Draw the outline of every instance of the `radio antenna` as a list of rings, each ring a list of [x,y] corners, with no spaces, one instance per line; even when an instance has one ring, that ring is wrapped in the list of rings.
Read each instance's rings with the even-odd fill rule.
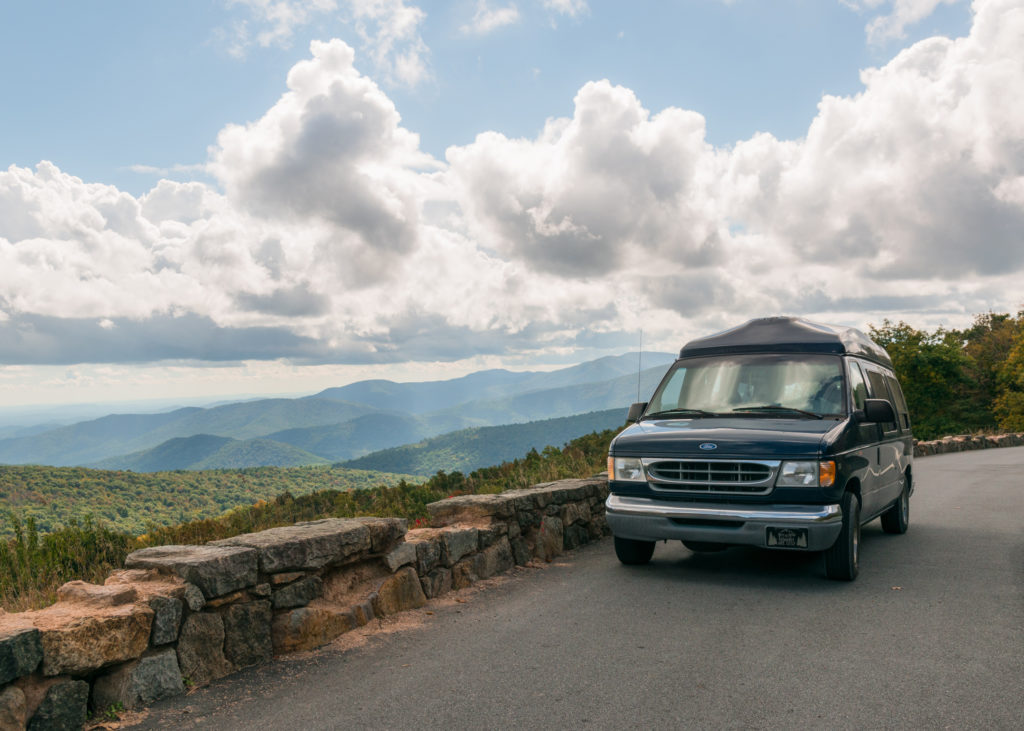
[[[638,366],[637,389],[637,402],[639,403],[641,398],[640,394],[641,388],[642,351],[643,347],[643,331],[641,327],[640,334],[640,346],[638,354]]]

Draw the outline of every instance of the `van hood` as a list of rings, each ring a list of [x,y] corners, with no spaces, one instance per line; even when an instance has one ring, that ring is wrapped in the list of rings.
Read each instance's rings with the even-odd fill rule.
[[[799,419],[764,417],[725,417],[715,418],[648,420],[632,425],[618,435],[611,445],[611,454],[629,456],[662,456],[712,458],[754,458],[765,459],[815,457],[820,455],[824,435],[844,423],[833,419]],[[700,449],[701,444],[715,444],[715,448]]]

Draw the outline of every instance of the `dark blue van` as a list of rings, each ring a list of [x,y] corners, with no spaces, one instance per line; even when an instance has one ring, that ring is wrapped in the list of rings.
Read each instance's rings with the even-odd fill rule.
[[[904,533],[908,528],[912,475],[913,437],[905,400],[886,351],[857,329],[824,325],[797,318],[779,317],[753,320],[738,327],[686,344],[648,402],[631,406],[628,427],[611,442],[608,462],[610,494],[605,505],[617,556],[625,565],[649,562],[657,540],[680,539],[692,551],[717,551],[736,544],[771,549],[824,552],[826,573],[833,579],[852,580],[858,575],[860,526],[878,516],[887,533]]]

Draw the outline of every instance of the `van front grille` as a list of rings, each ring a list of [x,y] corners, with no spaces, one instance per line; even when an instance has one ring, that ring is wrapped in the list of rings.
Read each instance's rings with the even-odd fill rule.
[[[647,476],[658,488],[665,489],[701,492],[754,494],[770,492],[779,461],[675,460],[652,459],[645,461]]]

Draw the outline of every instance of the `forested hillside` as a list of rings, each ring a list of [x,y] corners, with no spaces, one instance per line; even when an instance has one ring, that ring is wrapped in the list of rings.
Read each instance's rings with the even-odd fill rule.
[[[331,461],[344,460],[363,455],[381,449],[381,445],[405,444],[418,441],[428,434],[427,428],[421,420],[413,415],[390,413],[372,413],[337,425],[294,429],[268,434],[267,439],[288,444]]]
[[[138,472],[151,472],[177,470],[238,469],[250,467],[275,466],[287,467],[326,464],[330,461],[292,445],[267,439],[238,440],[227,437],[201,434],[195,436],[174,438],[153,448],[122,456],[104,460],[88,467],[107,470],[130,470]]]
[[[904,322],[892,323],[887,320],[879,327],[872,327],[869,335],[888,351],[905,392],[915,437],[928,440],[942,435],[1000,429],[1011,431],[1024,430],[1024,310],[1015,315],[990,313],[977,316],[971,326],[962,330],[937,329],[931,332],[916,329]]]
[[[151,528],[216,516],[230,509],[273,498],[285,491],[298,496],[325,489],[348,490],[396,484],[409,476],[331,467],[284,468],[270,467],[230,470],[184,471],[147,473],[39,466],[0,466],[0,540],[13,536],[13,527],[6,516],[13,513],[26,525],[31,518],[39,532],[48,532],[88,517],[116,529],[138,534]]]
[[[469,472],[478,468],[511,460],[534,449],[538,450],[566,443],[578,435],[620,427],[625,423],[626,409],[619,408],[568,417],[501,426],[472,428],[377,452],[340,464],[345,467],[422,475],[431,475],[441,471]]]

